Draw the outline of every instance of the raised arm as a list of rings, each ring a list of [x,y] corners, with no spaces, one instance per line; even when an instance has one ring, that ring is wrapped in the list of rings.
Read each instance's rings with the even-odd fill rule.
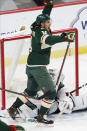
[[[57,43],[58,43],[66,41],[68,42],[68,41],[70,42],[74,42],[75,38],[75,33],[74,32],[70,32],[68,33],[63,33],[60,35],[50,35],[46,34],[41,37],[41,42],[43,47],[44,45],[45,44],[51,46]]]
[[[44,14],[48,14],[50,16],[52,8],[53,8],[53,0],[44,0],[45,7],[44,8],[42,12]]]
[[[53,5],[53,0],[44,0],[44,4],[45,6],[43,10],[41,15],[44,14],[48,14],[46,15],[50,16]],[[33,30],[34,28],[34,31],[36,27],[37,29],[38,25],[37,18],[35,22],[33,22],[33,24],[31,26],[31,30]],[[38,17],[38,16],[37,15],[37,17]]]

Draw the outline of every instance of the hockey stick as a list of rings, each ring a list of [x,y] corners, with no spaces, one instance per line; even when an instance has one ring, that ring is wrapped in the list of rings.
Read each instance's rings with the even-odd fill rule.
[[[45,93],[45,94],[41,96],[36,98],[28,96],[27,94],[19,93],[20,92],[11,91],[7,89],[0,88],[0,90],[4,91],[18,95],[25,97],[26,101],[27,100],[30,105],[31,105],[35,108],[37,108],[37,105],[33,103],[28,99],[29,97],[33,99],[41,100],[42,99],[46,96],[52,92],[49,91]]]
[[[0,88],[0,90],[5,91],[11,93],[18,95],[20,95],[26,97],[24,96],[28,97],[27,93],[25,96],[25,94],[13,91],[11,91],[7,89]]]
[[[33,105],[31,106],[35,106],[33,107],[37,108],[37,106],[31,102],[28,98],[29,97],[26,93],[26,95],[22,93],[14,92],[16,91],[11,91],[6,89],[0,88],[0,90],[10,92],[8,93],[12,93],[18,95],[24,96],[29,103]]]
[[[4,91],[18,95],[24,96],[25,98],[28,97],[35,99],[40,100],[42,99],[50,93],[52,92],[49,91],[47,92],[43,95],[39,97],[35,98],[31,97],[26,94],[21,93],[13,91],[6,89],[0,88],[0,90]]]
[[[62,63],[59,73],[59,74],[57,78],[56,85],[60,84],[59,83],[59,80],[62,72],[65,61],[69,47],[70,47],[70,42],[68,42],[68,43],[64,57]],[[57,88],[57,92],[58,94],[58,90]]]
[[[87,83],[86,83],[81,86],[77,88],[70,92],[70,94],[74,93],[75,92],[83,87],[87,85]]]

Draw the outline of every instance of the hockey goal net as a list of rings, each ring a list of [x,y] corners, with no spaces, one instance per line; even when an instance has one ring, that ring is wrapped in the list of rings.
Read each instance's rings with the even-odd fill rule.
[[[29,52],[29,48],[31,41],[31,36],[29,35],[20,35],[18,36],[12,36],[10,37],[8,36],[0,40],[0,88],[7,89],[19,92],[22,92],[27,86],[27,80],[26,71],[26,66],[27,56]],[[65,77],[64,81],[65,87],[69,90],[71,90],[75,88],[78,88],[79,83],[78,72],[78,30],[75,28],[71,29],[57,30],[52,33],[55,35],[56,35],[60,34],[64,32],[75,32],[75,42],[72,42],[70,45],[63,69],[62,73],[63,73]],[[54,45],[52,48],[51,55],[51,59],[50,64],[48,67],[48,68],[60,70],[61,66],[64,56],[68,43],[69,42],[62,42],[64,43],[59,43]],[[11,98],[8,102],[8,98],[10,95],[11,94],[4,91],[0,91],[0,97],[1,109],[5,109],[10,101],[11,101],[12,97],[9,98]],[[76,95],[80,94],[79,93],[77,90]],[[15,96],[14,97],[16,96],[12,94],[11,96]]]

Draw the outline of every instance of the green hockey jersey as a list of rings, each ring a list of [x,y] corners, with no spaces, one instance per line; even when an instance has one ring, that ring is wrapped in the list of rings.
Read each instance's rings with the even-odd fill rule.
[[[32,50],[29,55],[27,60],[27,64],[30,65],[48,65],[50,61],[51,47],[53,45],[59,42],[60,44],[60,42],[64,42],[66,39],[64,35],[57,36],[53,35],[52,36],[51,30],[49,31],[44,28],[41,28],[36,26],[36,22],[34,22],[31,26],[32,33],[31,37],[32,35],[31,40],[31,46]],[[52,9],[52,5],[46,5],[42,13],[45,14],[51,15],[50,14]]]

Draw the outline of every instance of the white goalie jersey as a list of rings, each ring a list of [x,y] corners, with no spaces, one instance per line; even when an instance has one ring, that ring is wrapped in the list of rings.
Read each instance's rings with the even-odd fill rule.
[[[80,91],[80,95],[78,96],[73,95],[75,94],[69,95],[67,97],[65,89],[63,87],[58,93],[58,97],[57,101],[55,101],[52,105],[50,109],[49,114],[51,114],[57,111],[58,110],[62,111],[64,108],[64,107],[66,103],[66,108],[64,112],[65,113],[72,113],[74,111],[83,110],[87,108],[87,84],[85,87],[81,88]],[[83,93],[83,88],[84,88],[84,92]]]
[[[49,115],[50,114],[56,111],[57,110],[58,110],[62,111],[64,108],[66,102],[66,111],[65,109],[64,113],[72,113],[73,111],[82,110],[86,109],[87,107],[87,84],[84,84],[86,85],[79,90],[80,95],[78,96],[74,95],[76,94],[74,92],[71,96],[69,92],[67,96],[67,89],[66,91],[67,86],[66,88],[64,87],[59,90],[57,96],[58,97],[57,101],[54,102],[51,107],[49,111]],[[55,69],[49,69],[49,72],[52,77],[53,80],[56,85],[56,83],[58,75],[58,71]],[[61,74],[60,80],[59,83],[62,82],[63,84],[64,76],[65,78],[64,74]]]
[[[83,110],[87,108],[87,84],[84,84],[84,88],[83,86],[79,91],[79,94],[81,95],[77,96],[76,96],[74,92],[71,96],[71,94],[67,92],[66,88],[64,87],[58,91],[57,97],[58,97],[57,101],[54,102],[51,107],[49,112],[50,114],[56,111],[57,110],[63,111],[62,110],[64,109],[65,103],[66,105],[66,111],[65,109],[64,113],[70,113],[74,111],[81,110]],[[55,69],[54,73],[55,79],[53,79],[54,83],[56,83],[57,75],[58,73]],[[62,73],[60,80],[60,82],[63,82],[64,78],[64,76]]]

